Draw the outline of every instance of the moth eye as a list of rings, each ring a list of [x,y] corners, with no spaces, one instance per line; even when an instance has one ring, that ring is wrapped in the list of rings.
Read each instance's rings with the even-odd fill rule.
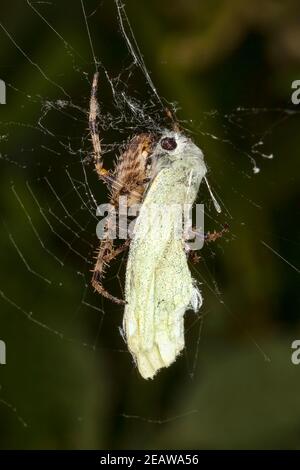
[[[177,144],[175,138],[172,138],[166,137],[162,139],[160,143],[162,148],[165,150],[171,151],[175,149],[177,146]]]

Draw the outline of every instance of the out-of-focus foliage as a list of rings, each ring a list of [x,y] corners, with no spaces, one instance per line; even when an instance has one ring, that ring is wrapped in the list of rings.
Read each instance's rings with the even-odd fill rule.
[[[7,366],[0,366],[0,448],[300,448],[300,368],[291,364],[291,342],[300,337],[299,318],[299,274],[260,243],[264,240],[292,264],[299,267],[299,118],[288,113],[258,112],[258,107],[270,110],[293,108],[290,101],[292,80],[300,79],[300,57],[299,2],[295,0],[280,1],[198,0],[126,0],[127,12],[153,80],[162,96],[179,104],[178,118],[192,121],[200,130],[195,137],[205,154],[211,178],[230,213],[230,236],[213,247],[205,247],[202,254],[205,261],[194,269],[195,278],[208,280],[213,289],[203,283],[204,319],[201,337],[197,317],[188,318],[187,352],[177,363],[149,383],[140,379],[133,366],[118,330],[122,320],[122,310],[90,294],[94,304],[104,305],[105,313],[103,325],[97,311],[83,317],[77,309],[83,292],[83,281],[76,273],[78,268],[76,259],[68,252],[64,269],[60,270],[39,252],[29,224],[11,190],[11,183],[15,186],[28,211],[35,214],[34,223],[47,247],[64,258],[64,249],[46,226],[24,188],[23,182],[39,176],[37,167],[24,169],[1,158],[0,204],[3,227],[1,231],[0,308],[0,338],[7,343]],[[88,107],[89,85],[68,65],[66,49],[47,25],[22,1],[2,0],[0,18],[14,39],[49,76],[64,86],[74,99]],[[111,0],[85,2],[88,10],[95,13],[89,17],[96,54],[115,75],[125,66],[126,47],[121,48],[115,9]],[[36,5],[83,59],[76,58],[82,70],[91,77],[94,72],[80,2],[63,1]],[[0,77],[19,89],[53,99],[58,93],[25,58],[0,28]],[[14,133],[9,129],[9,147],[11,160],[23,163],[22,149],[34,148],[33,159],[45,141],[28,127],[17,126]],[[18,95],[8,93],[8,103],[0,108],[0,135],[4,142],[7,130],[2,121],[31,122],[35,125],[39,116],[32,102],[19,116]],[[272,162],[257,156],[261,173],[248,179],[241,176],[251,172],[251,165],[244,153],[250,153],[253,133],[264,138],[266,153],[275,153]],[[8,237],[13,234],[31,266],[41,268],[48,279],[59,279],[64,287],[53,296],[51,288],[29,273]],[[20,310],[3,298],[4,294],[53,329],[66,332],[64,338],[30,321]],[[230,126],[229,113],[239,107],[251,110],[242,115],[241,127]],[[57,135],[77,130],[58,123]],[[135,84],[137,89],[145,89],[145,78],[139,74]],[[64,175],[56,172],[57,187],[64,188]],[[96,245],[93,225],[85,236]],[[108,91],[100,86],[99,98],[108,101]],[[101,190],[95,178],[94,190],[101,201]],[[82,343],[92,344],[97,336],[97,348],[84,347]],[[24,427],[17,416],[22,417],[29,426]],[[246,129],[250,135],[241,141]],[[214,229],[214,221],[208,222],[209,228]],[[218,296],[214,281],[222,292]],[[221,138],[212,139],[208,133]]]

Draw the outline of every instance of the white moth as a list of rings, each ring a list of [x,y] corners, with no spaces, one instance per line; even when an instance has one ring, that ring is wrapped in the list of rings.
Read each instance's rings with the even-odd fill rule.
[[[202,297],[193,280],[188,267],[183,238],[177,237],[173,228],[178,226],[178,210],[173,210],[194,203],[202,178],[207,174],[202,151],[188,138],[181,133],[165,131],[153,152],[153,165],[155,176],[147,192],[134,228],[126,271],[125,297],[126,303],[123,323],[125,338],[142,377],[146,379],[153,378],[159,369],[170,366],[184,347],[184,314],[187,309],[191,308],[197,311],[202,303]]]

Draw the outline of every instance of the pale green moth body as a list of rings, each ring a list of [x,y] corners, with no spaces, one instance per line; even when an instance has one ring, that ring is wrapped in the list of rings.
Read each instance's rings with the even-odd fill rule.
[[[173,363],[184,347],[184,314],[187,309],[191,308],[197,311],[202,303],[202,297],[193,280],[188,267],[183,238],[175,235],[174,230],[180,219],[179,214],[184,204],[194,204],[202,178],[206,175],[206,168],[201,150],[188,138],[180,133],[166,131],[162,136],[153,153],[153,169],[155,176],[147,192],[135,225],[128,258],[126,273],[125,296],[126,302],[123,323],[125,338],[142,377],[146,379],[154,377],[158,370]],[[166,137],[176,142],[174,149],[166,149],[161,146]]]

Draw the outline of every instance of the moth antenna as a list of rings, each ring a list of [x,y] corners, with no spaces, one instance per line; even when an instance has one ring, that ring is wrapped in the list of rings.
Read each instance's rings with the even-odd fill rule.
[[[221,213],[222,211],[222,210],[216,198],[213,193],[206,177],[205,175],[204,178],[205,181],[209,192],[215,208],[218,213]]]

